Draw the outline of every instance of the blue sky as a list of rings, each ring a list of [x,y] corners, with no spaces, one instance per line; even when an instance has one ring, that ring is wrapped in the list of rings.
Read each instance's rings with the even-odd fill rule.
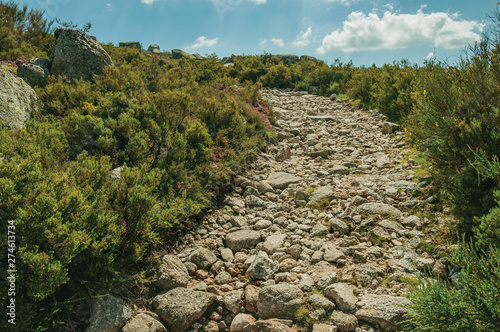
[[[285,54],[310,55],[323,60],[330,64],[336,59],[346,62],[352,60],[356,66],[365,65],[391,63],[395,60],[407,59],[419,64],[434,54],[439,59],[447,59],[451,61],[459,56],[466,45],[478,39],[485,24],[489,22],[485,15],[494,13],[498,1],[477,0],[473,1],[449,0],[295,0],[101,0],[23,0],[15,2],[46,11],[46,16],[76,23],[80,26],[89,21],[93,24],[89,34],[96,36],[100,42],[117,44],[121,41],[140,41],[145,49],[151,44],[158,44],[164,52],[178,47],[190,53],[209,54],[216,53],[219,58],[233,54]]]

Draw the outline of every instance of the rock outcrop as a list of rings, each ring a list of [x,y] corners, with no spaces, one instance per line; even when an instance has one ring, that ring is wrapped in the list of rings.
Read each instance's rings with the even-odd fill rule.
[[[159,45],[155,44],[148,46],[148,51],[150,52],[158,55],[161,54],[160,48]]]
[[[172,53],[172,57],[175,59],[180,59],[184,58],[189,59],[196,59],[196,57],[195,56],[184,51],[179,49],[173,49],[171,53]]]
[[[41,108],[42,106],[34,91],[25,81],[18,77],[8,70],[0,66],[0,121],[15,130],[24,128],[26,123],[31,119],[33,112]]]
[[[142,49],[142,45],[137,41],[129,41],[127,42],[119,42],[119,47],[135,48],[139,50],[140,52]]]
[[[60,75],[65,77],[70,80],[76,79],[93,80],[94,75],[100,76],[106,67],[113,66],[112,60],[108,53],[101,47],[96,38],[88,35],[81,31],[77,30],[65,29],[60,28],[55,31],[55,39],[53,51],[50,59],[52,64],[51,69],[51,74],[56,76]]]
[[[32,87],[37,86],[43,87],[48,84],[48,77],[50,74],[50,69],[51,65],[48,59],[37,58],[29,59],[29,62],[22,64],[18,67],[17,74],[21,78]]]

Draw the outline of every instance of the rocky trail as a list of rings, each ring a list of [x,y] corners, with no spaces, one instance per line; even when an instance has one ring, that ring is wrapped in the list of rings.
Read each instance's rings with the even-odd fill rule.
[[[417,198],[412,194],[423,185],[413,181],[415,163],[407,157],[403,132],[399,132],[396,125],[385,122],[377,112],[361,110],[345,102],[298,92],[266,90],[262,93],[274,109],[278,117],[275,143],[259,156],[248,173],[234,180],[235,191],[224,200],[225,206],[206,218],[196,230],[180,239],[182,244],[170,255],[164,256],[156,284],[162,291],[152,299],[151,311],[133,310],[120,299],[109,296],[96,301],[88,331],[206,331],[308,331],[321,332],[344,331],[397,331],[410,302],[404,296],[409,282],[428,269],[448,277],[448,267],[425,252],[416,253],[420,244],[427,241],[434,230],[425,217],[416,215],[423,206],[433,203],[433,198]]]

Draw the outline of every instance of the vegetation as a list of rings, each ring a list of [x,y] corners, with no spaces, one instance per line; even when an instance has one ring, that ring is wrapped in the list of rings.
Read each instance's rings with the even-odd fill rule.
[[[426,281],[414,288],[407,328],[411,330],[486,331],[499,329],[500,225],[500,109],[500,45],[497,15],[480,43],[471,46],[460,63],[452,65],[432,60],[419,67],[404,60],[379,67],[357,67],[337,61],[331,65],[307,59],[289,65],[272,55],[234,57],[234,66],[226,68],[213,56],[202,61],[172,60],[167,53],[160,58],[133,49],[102,45],[116,63],[94,82],[66,80],[60,77],[50,77],[48,86],[35,89],[45,106],[25,129],[15,132],[2,125],[0,131],[0,219],[4,230],[12,219],[16,228],[18,281],[16,313],[24,319],[19,327],[22,331],[53,329],[65,324],[75,302],[118,287],[125,276],[148,281],[159,261],[157,250],[198,215],[211,206],[230,178],[272,135],[273,113],[257,92],[264,86],[308,91],[318,94],[353,100],[358,106],[378,110],[392,120],[401,124],[411,145],[440,194],[439,199],[450,205],[457,220],[457,236],[446,240],[459,242],[461,249],[452,259],[462,270],[458,288],[446,280]],[[22,8],[12,2],[0,2],[0,61],[12,68],[32,57],[48,58],[53,44],[52,23],[43,19],[43,13]],[[307,323],[307,312],[303,308],[297,317]],[[2,283],[1,296],[5,298],[7,283]],[[421,249],[430,250],[431,242],[424,242]],[[2,269],[6,270],[6,259],[2,259]],[[73,28],[72,23],[58,23]]]

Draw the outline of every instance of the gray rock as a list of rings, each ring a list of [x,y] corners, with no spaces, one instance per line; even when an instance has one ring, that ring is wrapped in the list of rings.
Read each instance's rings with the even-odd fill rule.
[[[218,274],[217,275],[214,280],[216,284],[221,285],[229,284],[232,281],[232,277],[227,271],[223,271]]]
[[[272,193],[274,193],[274,190],[272,186],[266,181],[260,181],[258,184],[257,188],[261,194]]]
[[[332,232],[338,232],[342,235],[344,235],[349,233],[349,226],[343,221],[337,218],[333,218],[329,220]]]
[[[158,279],[155,284],[160,288],[164,289],[180,287],[185,287],[189,282],[190,278],[189,273],[187,269],[180,259],[173,255],[165,255],[162,259],[162,263],[160,266],[158,274]]]
[[[242,331],[245,332],[295,332],[289,326],[285,325],[282,321],[271,319],[272,320],[257,321],[251,324],[246,326]]]
[[[259,317],[263,319],[274,318],[295,319],[295,314],[299,308],[303,303],[303,292],[295,286],[285,283],[280,283],[280,284],[264,287],[260,291],[257,306]]]
[[[129,41],[127,42],[119,42],[119,47],[134,48],[138,49],[140,52],[142,49],[142,45],[137,41]]]
[[[93,304],[91,312],[90,324],[85,331],[88,332],[118,332],[132,316],[132,309],[121,299],[110,295],[97,299]]]
[[[271,255],[276,252],[276,250],[283,247],[285,242],[286,236],[285,234],[275,234],[277,235],[272,235],[266,238],[266,240],[262,245],[262,250],[264,250],[267,254]]]
[[[217,258],[209,249],[202,247],[192,253],[190,257],[190,261],[196,264],[200,269],[203,269],[208,270],[217,260]]]
[[[382,125],[382,132],[385,134],[390,134],[396,131],[399,127],[399,125],[394,123],[388,122],[384,122]]]
[[[217,297],[213,294],[181,288],[176,288],[166,292],[161,292],[160,294],[153,298],[153,305],[156,311],[163,321],[168,324],[168,329],[177,332],[183,332],[189,329],[193,323],[202,317],[208,307],[213,303],[216,298]]]
[[[286,160],[291,158],[291,150],[289,146],[287,146],[283,148],[276,154],[275,160],[278,162],[282,162]]]
[[[0,121],[7,125],[10,128],[14,130],[25,128],[25,124],[31,119],[33,113],[41,108],[42,104],[37,97],[33,89],[28,84],[8,70],[0,66]]]
[[[338,174],[345,175],[349,174],[349,168],[341,165],[336,165],[332,167],[331,166],[330,170],[329,170],[331,174]]]
[[[224,261],[229,262],[233,262],[234,258],[234,256],[232,250],[228,248],[223,248],[221,251],[221,256]]]
[[[321,289],[325,289],[326,288],[332,284],[337,282],[338,278],[338,276],[336,272],[333,271],[328,274],[329,275],[324,276],[318,280],[317,284]]]
[[[364,213],[368,215],[373,215],[378,214],[387,216],[400,217],[402,216],[402,212],[398,209],[390,205],[382,203],[366,203],[359,206],[358,205],[357,211],[360,213]]]
[[[236,290],[226,293],[224,296],[223,302],[226,309],[234,314],[239,314],[240,310],[242,304],[243,290]]]
[[[356,316],[344,313],[340,311],[335,311],[331,314],[330,319],[334,325],[335,324],[338,328],[338,332],[351,332],[355,331],[358,326],[358,320]]]
[[[38,58],[30,59],[28,63],[25,63],[19,66],[17,70],[17,75],[23,79],[27,83],[32,87],[36,86],[45,87],[48,83],[48,77],[50,74],[50,60]]]
[[[151,316],[145,313],[140,313],[131,318],[123,328],[121,332],[168,332],[166,328],[157,320]]]
[[[232,321],[231,324],[230,328],[230,332],[245,332],[244,328],[248,325],[253,324],[256,320],[252,315],[240,313],[241,314],[236,315]]]
[[[336,263],[338,261],[346,258],[345,254],[340,250],[335,247],[334,245],[331,245],[326,248],[322,259],[328,262],[332,262]]]
[[[227,247],[231,249],[235,253],[243,249],[248,249],[252,247],[261,242],[261,237],[260,232],[256,231],[248,230],[240,230],[226,235],[226,243]]]
[[[358,319],[378,325],[385,331],[395,331],[398,329],[398,325],[408,311],[408,307],[411,305],[411,301],[403,297],[397,297],[386,295],[381,295],[367,294],[362,297],[361,300],[365,305],[359,310],[355,314]]]
[[[295,175],[283,172],[274,172],[269,175],[267,182],[275,189],[282,189],[280,190],[286,189],[289,185],[293,184],[298,183],[302,180],[301,178]]]
[[[358,283],[365,287],[366,287],[370,286],[373,280],[384,275],[383,271],[373,266],[369,265],[359,265],[355,267],[354,273],[355,275]]]
[[[175,59],[180,59],[184,58],[191,59],[196,59],[196,57],[182,50],[178,49],[173,49],[171,53],[172,53],[172,57]]]
[[[335,304],[337,305],[340,310],[346,311],[350,311],[356,309],[356,304],[358,300],[356,296],[354,295],[352,286],[348,284],[344,283],[337,283],[327,287],[324,292],[326,296],[334,300]]]
[[[316,121],[333,121],[335,120],[334,117],[330,116],[307,116],[308,121],[309,120]]]
[[[264,201],[258,197],[253,195],[250,195],[246,197],[246,205],[251,208],[254,207],[261,207],[266,205],[265,201]]]
[[[59,28],[55,32],[55,40],[53,50],[51,57],[51,74],[57,76],[61,75],[70,80],[83,78],[85,80],[93,80],[94,75],[100,76],[106,67],[113,66],[111,58],[95,39],[89,36],[83,32],[78,30],[64,29]]]
[[[270,259],[265,251],[260,251],[257,255],[254,260],[249,267],[246,272],[246,277],[251,280],[267,280],[271,279],[278,270],[280,266],[275,262]]]
[[[148,51],[150,52],[158,55],[161,54],[160,48],[159,45],[155,44],[148,46]]]
[[[311,206],[321,202],[324,200],[328,200],[329,201],[334,198],[336,197],[333,187],[322,187],[317,189],[312,192],[309,198],[308,205]]]
[[[327,324],[314,323],[313,326],[312,332],[337,332],[338,330],[338,328],[337,327],[333,325]]]
[[[315,307],[319,307],[325,309],[326,311],[330,311],[336,308],[334,303],[323,296],[319,294],[312,294],[309,298],[309,302]]]
[[[318,223],[312,228],[311,232],[311,236],[313,237],[320,236],[324,236],[328,234],[329,234],[329,230],[327,227],[320,223]]]

